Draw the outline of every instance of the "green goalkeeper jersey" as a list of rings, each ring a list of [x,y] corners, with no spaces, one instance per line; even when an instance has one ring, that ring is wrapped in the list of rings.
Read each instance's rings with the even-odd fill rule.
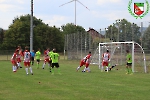
[[[52,58],[52,63],[58,63],[59,58],[59,54],[57,53],[52,53],[50,56],[51,60]]]
[[[128,53],[126,57],[127,61],[127,63],[132,63],[132,57],[130,53]]]
[[[49,58],[53,52],[54,51],[50,51],[48,55],[49,55]]]
[[[40,51],[37,51],[35,55],[36,57],[36,59],[40,59],[41,53]]]

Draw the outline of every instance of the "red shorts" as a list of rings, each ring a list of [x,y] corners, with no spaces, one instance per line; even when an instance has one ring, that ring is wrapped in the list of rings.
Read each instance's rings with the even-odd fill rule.
[[[50,62],[49,58],[48,58],[43,61],[47,62]]]
[[[102,66],[108,66],[108,62],[102,62]]]
[[[30,66],[30,62],[24,62],[24,66]]]
[[[21,58],[17,58],[17,62],[21,62]]]
[[[87,69],[89,67],[89,63],[87,63],[85,65]]]
[[[17,62],[15,60],[11,60],[11,62],[13,65],[17,65]]]
[[[80,66],[82,66],[86,64],[86,61],[85,63],[82,59],[80,62]]]

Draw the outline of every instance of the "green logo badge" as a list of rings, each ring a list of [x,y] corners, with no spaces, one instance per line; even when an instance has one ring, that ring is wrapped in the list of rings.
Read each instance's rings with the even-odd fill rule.
[[[137,18],[141,18],[142,19],[149,11],[150,7],[148,1],[149,0],[145,0],[146,3],[133,3],[133,11],[131,8],[132,0],[130,0],[128,4],[128,10],[131,15],[137,19]],[[146,11],[144,8],[146,5]]]

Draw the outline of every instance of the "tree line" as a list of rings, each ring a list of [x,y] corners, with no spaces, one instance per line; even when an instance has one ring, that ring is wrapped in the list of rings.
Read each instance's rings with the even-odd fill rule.
[[[68,23],[58,28],[59,27],[53,26],[49,26],[49,25],[44,23],[41,19],[37,19],[34,15],[33,20],[33,49],[36,50],[39,48],[43,49],[43,50],[49,47],[50,48],[57,48],[58,52],[62,52],[64,48],[64,38],[66,34],[70,34],[80,32],[82,33],[87,31],[81,26],[76,26],[72,23]],[[0,49],[3,50],[13,50],[19,45],[22,47],[29,46],[30,44],[30,15],[28,14],[23,16],[22,16],[14,18],[14,19],[12,22],[12,24],[10,24],[8,30],[6,30],[0,29]],[[111,25],[106,28],[105,29],[105,37],[111,41],[134,41],[140,44],[142,43],[143,44],[142,46],[146,48],[150,49],[150,44],[149,46],[150,40],[150,25],[147,29],[143,35],[140,31],[140,27],[136,24],[129,22],[125,19],[123,19],[119,21],[117,20]]]

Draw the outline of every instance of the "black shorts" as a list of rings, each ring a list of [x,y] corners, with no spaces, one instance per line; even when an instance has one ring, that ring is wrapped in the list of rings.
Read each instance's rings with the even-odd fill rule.
[[[52,63],[52,66],[50,67],[54,68],[54,65],[57,69],[59,67],[59,63]]]
[[[128,63],[125,65],[130,66],[132,65],[132,63]]]
[[[37,59],[37,62],[40,62],[40,59]]]

